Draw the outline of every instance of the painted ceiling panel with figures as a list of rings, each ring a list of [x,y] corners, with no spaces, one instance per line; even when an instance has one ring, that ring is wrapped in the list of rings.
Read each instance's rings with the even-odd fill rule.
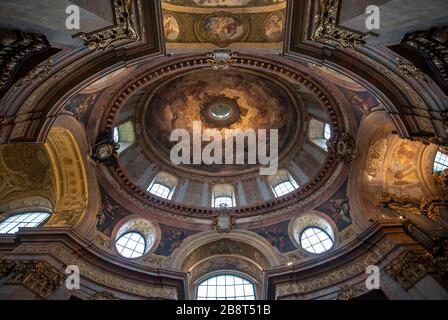
[[[166,0],[162,5],[164,13],[164,28],[166,45],[168,50],[187,50],[208,48],[225,47],[244,49],[265,49],[277,51],[282,49],[285,24],[285,14],[286,2],[282,0],[199,0],[170,1]]]

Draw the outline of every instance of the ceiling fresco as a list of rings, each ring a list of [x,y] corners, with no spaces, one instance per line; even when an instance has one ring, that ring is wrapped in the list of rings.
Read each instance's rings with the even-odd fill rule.
[[[194,49],[220,47],[229,47],[243,49],[281,49],[285,25],[285,14],[286,2],[269,0],[263,1],[246,0],[236,1],[209,0],[199,1],[167,1],[163,2],[165,39],[168,50],[185,49]]]
[[[219,129],[224,138],[224,129],[240,129],[244,131],[248,129],[278,129],[279,139],[279,155],[292,142],[298,128],[297,123],[298,116],[289,93],[279,84],[274,81],[248,73],[231,71],[219,72],[200,71],[180,77],[164,85],[150,98],[143,116],[146,136],[146,140],[150,142],[152,148],[168,159],[171,148],[178,142],[170,142],[170,136],[173,129],[182,128],[187,129],[192,137],[193,131],[192,125],[194,121],[201,121],[201,128],[203,133],[206,129]],[[224,165],[206,165],[203,169],[209,172],[219,171],[223,169]],[[242,165],[237,165],[234,169],[241,170]],[[209,143],[203,142],[203,147]],[[230,165],[225,165],[227,171]],[[204,165],[198,165],[200,169]]]

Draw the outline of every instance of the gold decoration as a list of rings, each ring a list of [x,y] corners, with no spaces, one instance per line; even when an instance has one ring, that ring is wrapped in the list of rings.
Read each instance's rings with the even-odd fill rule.
[[[335,139],[330,141],[331,147],[336,153],[337,160],[343,162],[348,163],[354,160],[358,157],[358,150],[356,146],[356,143],[353,137],[352,137],[347,133],[342,133],[335,138]]]
[[[438,145],[441,152],[444,153],[448,154],[448,138],[446,137],[445,137],[423,136],[425,137],[413,137],[407,138],[408,140],[413,141],[419,142],[425,145],[429,145],[433,144]]]
[[[50,60],[49,62],[43,65],[38,66],[35,68],[30,72],[21,80],[17,83],[16,88],[20,88],[24,86],[23,85],[27,84],[28,85],[37,82],[41,81],[50,75],[50,74],[53,69],[53,60]]]
[[[84,40],[86,45],[92,50],[104,50],[118,42],[126,40],[131,40],[138,41],[139,37],[133,25],[132,8],[133,0],[114,0],[114,8],[116,20],[118,25],[110,29],[108,29],[92,34],[83,34],[79,37]]]
[[[448,191],[448,169],[445,169],[445,170],[439,173],[433,173],[432,176],[434,177],[436,185],[440,185],[443,190]]]
[[[66,226],[75,226],[80,220],[86,211],[88,198],[87,180],[84,166],[80,151],[76,140],[68,130],[61,128],[52,128],[48,136],[46,147],[50,158],[55,175],[58,179],[55,206],[50,220],[46,226],[55,226],[59,227]]]
[[[418,204],[414,202],[411,198],[407,197],[400,197],[393,194],[383,193],[379,199],[381,205],[394,211],[401,215],[405,216],[405,219],[407,214],[416,215],[423,215],[436,222],[441,215],[440,210],[446,208],[448,204],[448,201],[435,197],[428,197],[421,200]]]
[[[92,295],[88,297],[88,300],[121,300],[111,293],[107,291],[103,291],[101,292],[97,292]]]
[[[0,263],[0,279],[6,276],[11,273],[14,268],[15,264],[15,263],[11,261],[1,260]]]
[[[366,268],[370,265],[375,265],[397,245],[391,239],[386,239],[379,243],[376,251],[365,255],[357,261],[346,267],[339,268],[323,276],[301,282],[287,283],[278,285],[276,291],[277,297],[286,296],[296,294],[301,294],[320,289],[345,280],[354,276],[365,273]]]
[[[81,258],[72,250],[67,249],[64,245],[52,243],[45,246],[37,244],[27,244],[17,247],[13,253],[39,254],[49,254],[59,260],[66,265],[77,265],[80,270],[80,274],[85,278],[112,289],[126,292],[130,294],[150,298],[159,298],[163,299],[176,300],[178,297],[176,288],[167,286],[153,286],[136,282],[126,278],[122,278],[113,273],[104,270],[95,265],[88,262]]]
[[[207,53],[207,62],[211,65],[214,70],[219,71],[225,70],[231,67],[237,60],[237,53],[236,53],[229,49],[225,49],[227,50],[215,50],[215,51],[211,53]]]
[[[235,227],[236,222],[236,218],[234,214],[231,214],[231,210],[224,206],[223,206],[218,209],[218,213],[212,217],[213,222],[212,223],[213,229],[219,232],[220,233],[228,233],[232,231]]]
[[[408,289],[415,285],[419,281],[425,277],[429,273],[436,272],[438,269],[430,253],[424,252],[420,252],[410,251],[405,254],[399,258],[399,260],[391,265],[387,268],[385,270],[391,278],[398,282],[403,289]]]
[[[342,285],[338,291],[336,300],[350,300],[357,297],[358,296],[362,295],[367,289],[364,284],[363,285],[357,286],[346,285]]]
[[[13,274],[10,280],[8,280],[7,284],[21,284],[43,299],[47,299],[52,292],[61,285],[64,280],[64,276],[51,267],[41,262],[29,262],[15,261],[13,264],[13,268],[9,272]]]
[[[312,41],[322,41],[330,45],[335,44],[343,48],[349,48],[356,49],[365,43],[365,36],[341,27],[337,25],[337,18],[338,14],[339,0],[318,0],[319,5],[318,14],[315,18],[316,26],[311,37]]]
[[[411,63],[405,63],[401,58],[397,57],[396,60],[396,67],[399,73],[403,76],[407,78],[414,78],[420,80],[424,80],[425,78],[425,73],[423,72],[414,65]]]

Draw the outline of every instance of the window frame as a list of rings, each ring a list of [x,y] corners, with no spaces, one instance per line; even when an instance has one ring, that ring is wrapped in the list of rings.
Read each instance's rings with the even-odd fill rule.
[[[44,219],[40,221],[37,225],[31,227],[27,226],[23,226],[18,228],[38,228],[44,226],[51,218],[53,212],[51,211],[35,209],[36,210],[23,210],[7,213],[3,213],[4,217],[3,219],[0,219],[0,226],[4,223],[9,219],[16,216],[19,216],[31,214],[47,214],[48,216]],[[11,233],[0,233],[0,237],[3,236],[12,236],[19,232],[20,230],[15,231],[17,232]],[[24,222],[23,221],[19,223],[19,225]],[[13,229],[17,227],[17,225],[16,225]],[[30,223],[29,221],[28,224]]]
[[[140,258],[144,256],[147,252],[148,246],[147,241],[145,237],[142,233],[137,230],[129,230],[121,235],[114,241],[114,245],[115,249],[121,258],[128,259],[132,260]],[[125,245],[121,251],[120,250],[117,246],[117,242],[122,238],[129,234],[138,234],[143,240],[144,245],[144,249],[140,256],[135,257],[127,257],[122,254],[123,250],[126,249],[131,250]],[[134,247],[131,256],[135,252],[137,252]],[[129,243],[129,238],[128,241]]]
[[[318,226],[310,225],[303,229],[300,233],[299,238],[298,236],[300,243],[299,241],[300,246],[306,253],[316,255],[322,255],[332,250],[335,244],[335,240],[326,231],[319,227]],[[325,234],[328,239],[322,240],[319,239],[319,243],[323,246],[325,250],[321,252],[315,252],[314,247],[312,244],[308,247],[306,249],[302,243],[303,241],[303,236],[305,232],[310,229],[315,229]],[[325,242],[326,240],[330,240],[331,241],[331,245],[327,250],[323,244],[324,240]],[[310,251],[309,248],[313,248],[313,251]]]
[[[238,299],[241,301],[257,301],[257,286],[255,281],[248,275],[233,271],[229,270],[220,270],[212,273],[207,274],[196,281],[194,299],[197,301],[236,301],[237,298],[244,298],[253,297],[253,299],[243,299],[245,300]],[[216,288],[216,297],[208,296],[208,291],[206,296],[200,296],[204,299],[199,299],[199,294],[201,285],[210,280],[216,278],[216,285],[205,284],[207,290],[209,286],[213,287],[224,286],[225,288],[229,287],[226,284],[222,285],[218,285],[218,277],[222,276],[226,277],[229,276],[234,277],[233,280],[237,278],[241,280],[241,284],[235,284],[235,280],[232,285],[233,287],[234,296],[227,297],[227,289],[226,292],[226,298],[218,300],[218,291]],[[238,296],[236,293],[235,286],[243,286],[243,291],[245,285],[251,284],[253,295],[246,295],[244,291],[244,296]]]
[[[443,171],[448,169],[448,155],[444,153],[439,150],[438,149],[434,157],[433,166],[433,172],[437,174],[443,172]],[[447,162],[446,164],[437,160],[439,156],[439,155],[445,158],[441,161]],[[436,167],[441,167],[444,169],[440,170],[436,170]]]
[[[150,194],[166,200],[170,200],[174,190],[174,188],[171,188],[162,183],[158,182],[159,181],[154,181],[148,188],[147,190]],[[152,192],[151,190],[153,189],[155,185],[157,185],[167,189],[168,191],[168,193],[166,197],[163,196]]]

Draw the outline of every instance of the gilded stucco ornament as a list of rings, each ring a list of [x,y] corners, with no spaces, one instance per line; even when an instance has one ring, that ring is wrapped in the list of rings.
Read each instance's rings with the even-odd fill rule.
[[[207,62],[212,66],[213,70],[220,71],[225,70],[231,67],[237,60],[236,61],[238,54],[229,49],[224,49],[226,50],[215,50],[214,52],[208,53],[207,54]]]
[[[448,154],[448,138],[446,137],[445,137],[424,136],[420,137],[414,137],[406,138],[411,141],[419,142],[425,145],[429,145],[434,144],[439,146],[441,152],[444,153]]]
[[[5,276],[12,273],[11,279],[7,280],[7,284],[20,284],[27,288],[43,299],[47,299],[53,291],[59,287],[65,279],[63,275],[58,272],[53,268],[41,262],[29,261],[31,262],[15,261],[13,262],[5,261],[0,262],[0,275]]]
[[[404,62],[401,58],[397,57],[396,60],[396,67],[398,72],[403,76],[407,78],[414,78],[420,80],[425,80],[425,73],[423,72],[413,64],[411,63]]]
[[[228,233],[232,231],[235,227],[236,218],[234,214],[231,214],[231,210],[224,206],[222,206],[217,210],[217,214],[212,217],[213,222],[212,223],[213,229],[219,232],[220,233]]]
[[[322,41],[330,45],[336,45],[342,48],[347,48],[356,49],[365,43],[365,36],[341,27],[337,25],[337,18],[338,14],[339,0],[319,0],[318,14],[315,18],[316,25],[313,33],[310,38],[314,41]]]
[[[16,84],[15,88],[20,88],[24,86],[25,85],[27,85],[41,81],[45,79],[49,76],[53,69],[53,60],[50,60],[48,63],[41,65],[38,66],[32,70],[21,80]]]
[[[438,173],[433,173],[432,176],[434,177],[435,181],[435,183],[441,187],[444,191],[448,191],[448,169]]]
[[[366,292],[367,290],[364,283],[361,285],[356,286],[350,285],[342,285],[339,289],[337,293],[337,300],[350,300],[359,296]]]
[[[385,269],[386,273],[393,279],[399,283],[404,289],[409,289],[422,279],[429,273],[436,273],[441,268],[434,259],[432,255],[427,252],[423,252],[409,251],[403,255],[394,263]]]
[[[97,33],[80,35],[80,37],[91,50],[104,50],[110,47],[115,43],[126,40],[132,40],[137,41],[139,40],[139,36],[136,31],[133,24],[132,9],[133,0],[114,0],[114,9],[117,26]]]
[[[415,215],[421,215],[425,216],[434,221],[437,221],[441,215],[440,211],[448,206],[448,201],[435,197],[429,197],[422,199],[419,203],[415,203],[411,198],[407,197],[400,197],[396,195],[387,193],[383,193],[379,198],[379,202],[383,207],[388,208],[398,213],[406,218],[408,214]]]
[[[331,147],[335,152],[336,157],[338,161],[348,163],[354,160],[358,157],[359,153],[354,138],[347,133],[340,133],[334,140],[330,140]]]
[[[88,297],[88,300],[120,300],[115,295],[110,292],[106,291],[100,291],[102,292],[97,292]]]

